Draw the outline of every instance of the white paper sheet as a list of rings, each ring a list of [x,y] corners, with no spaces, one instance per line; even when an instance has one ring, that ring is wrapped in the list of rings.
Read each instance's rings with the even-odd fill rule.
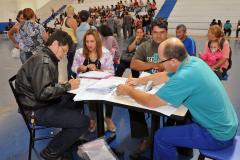
[[[86,88],[86,91],[92,92],[96,92],[102,94],[108,94],[112,92],[119,84],[123,84],[126,83],[122,80],[114,80],[110,78],[111,79],[103,79],[98,81],[94,84],[89,86],[89,87]]]
[[[179,109],[172,106],[171,105],[163,106],[155,108],[149,108],[142,105],[138,103],[133,99],[128,96],[116,96],[116,94],[114,94],[114,90],[111,92],[106,94],[102,94],[98,92],[96,92],[88,91],[86,88],[88,87],[79,87],[81,88],[74,93],[77,93],[75,97],[74,96],[74,101],[93,100],[102,100],[116,103],[130,106],[139,108],[143,108],[147,110],[152,110],[163,114],[169,116],[176,113],[181,113],[181,116],[184,116],[188,110],[183,106],[181,106],[181,108],[185,108],[181,112],[177,112]],[[128,78],[116,77],[111,77],[108,79],[101,80],[100,84],[106,83],[113,84],[124,84],[127,79]],[[87,79],[83,79],[82,82],[83,80],[82,84],[87,83],[86,86],[90,87],[89,86],[89,84],[94,85],[100,82],[98,81],[100,80],[95,80],[95,82],[91,81],[90,81]],[[157,86],[153,87],[154,88],[147,93],[154,94],[157,92],[157,91],[162,85]],[[140,89],[143,88],[145,87],[140,87]]]
[[[83,73],[79,74],[78,73],[78,77],[85,78],[89,78],[100,79],[107,78],[113,75],[112,73],[99,71],[90,71],[88,72]]]
[[[87,89],[86,88],[94,84],[99,80],[95,79],[91,79],[81,78],[80,80],[80,84],[78,89],[68,91],[70,92],[68,93],[76,94],[81,93],[85,93],[83,92]]]

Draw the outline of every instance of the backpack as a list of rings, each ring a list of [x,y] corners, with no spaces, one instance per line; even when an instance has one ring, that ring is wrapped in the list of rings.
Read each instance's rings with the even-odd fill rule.
[[[229,60],[228,58],[229,64],[227,70],[227,72],[230,68],[231,70],[232,64],[232,50],[230,44],[229,46],[229,50],[230,48],[229,55]],[[223,49],[224,41],[225,43],[225,38],[222,38],[220,42],[220,48]],[[211,42],[209,40],[208,42],[208,48],[210,48],[210,46]]]

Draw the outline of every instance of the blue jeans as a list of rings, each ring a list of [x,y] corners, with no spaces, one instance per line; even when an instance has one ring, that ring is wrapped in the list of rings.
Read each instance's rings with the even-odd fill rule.
[[[176,158],[176,147],[184,147],[200,149],[217,150],[225,148],[233,144],[233,139],[226,141],[221,141],[216,139],[204,128],[195,123],[191,123],[191,124],[179,126],[169,127],[159,129],[156,133],[154,139],[154,160],[175,160]]]

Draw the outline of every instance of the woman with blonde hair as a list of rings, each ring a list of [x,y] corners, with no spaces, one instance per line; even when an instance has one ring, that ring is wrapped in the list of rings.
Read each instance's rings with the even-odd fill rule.
[[[73,59],[75,54],[77,42],[76,32],[77,28],[77,22],[75,18],[74,17],[75,13],[74,12],[74,7],[70,5],[66,7],[66,18],[65,18],[62,26],[62,30],[66,32],[70,35],[72,39],[74,44],[72,46],[69,50],[67,54],[68,63],[67,65],[68,79],[71,79],[71,75],[72,77],[74,74],[71,70],[72,62],[73,64]]]
[[[209,27],[208,32],[208,40],[205,44],[204,51],[205,52],[203,53],[210,52],[210,41],[213,41],[218,40],[220,45],[221,50],[223,55],[222,56],[215,64],[210,66],[213,71],[217,74],[220,79],[221,79],[227,74],[227,70],[230,69],[231,65],[230,54],[231,50],[230,47],[229,42],[225,39],[224,34],[220,27],[217,25],[213,25]]]
[[[83,48],[81,48],[76,51],[72,67],[72,71],[76,73],[77,74],[90,71],[106,71],[111,73],[114,74],[113,59],[113,58],[109,50],[102,46],[102,43],[100,35],[95,29],[89,29],[85,34],[83,38]],[[96,122],[95,117],[93,113],[94,112],[96,107],[96,103],[92,102],[89,102],[90,116],[90,126],[89,131],[93,133],[96,129]],[[106,116],[105,121],[107,125],[107,129],[110,131],[115,132],[116,128],[112,120],[112,107],[106,107]]]

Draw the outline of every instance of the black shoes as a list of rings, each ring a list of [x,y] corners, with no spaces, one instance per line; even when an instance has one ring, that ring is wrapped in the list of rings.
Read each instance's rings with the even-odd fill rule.
[[[41,151],[40,154],[41,157],[46,160],[61,160],[60,157],[60,153],[52,150],[51,148],[47,147]]]
[[[141,155],[145,152],[148,147],[149,149],[150,143],[150,141],[147,137],[146,139],[142,139],[138,148],[138,149],[131,154],[129,156],[131,160],[138,160],[141,158],[139,157],[143,157]]]
[[[189,157],[193,157],[193,149],[189,148],[181,147],[177,147],[177,150],[178,154]]]
[[[51,148],[47,147],[40,152],[40,156],[45,160],[73,160],[72,153],[73,152],[69,151],[66,152],[62,155],[59,154],[61,153],[52,150]]]

